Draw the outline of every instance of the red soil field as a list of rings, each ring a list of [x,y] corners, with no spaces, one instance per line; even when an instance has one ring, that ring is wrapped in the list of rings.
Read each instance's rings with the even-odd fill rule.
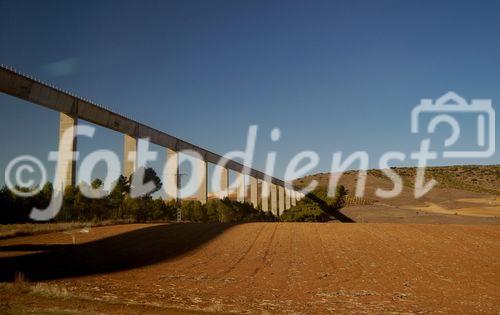
[[[6,308],[22,307],[31,309],[82,310],[109,313],[153,313],[174,311],[249,312],[294,312],[307,313],[330,312],[401,312],[498,313],[500,309],[500,229],[496,225],[367,224],[298,223],[199,224],[135,224],[92,228],[88,234],[75,231],[76,245],[69,234],[54,233],[0,240],[0,274],[3,281],[10,280],[15,271],[22,272],[31,283],[40,281],[67,291],[66,297],[16,294],[1,297]]]

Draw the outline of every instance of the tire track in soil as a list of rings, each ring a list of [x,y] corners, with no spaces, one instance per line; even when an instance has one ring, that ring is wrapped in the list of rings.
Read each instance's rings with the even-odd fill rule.
[[[184,254],[177,257],[172,261],[170,263],[173,267],[178,264],[183,264],[192,260],[197,260],[191,263],[184,267],[179,266],[175,267],[175,273],[179,274],[183,274],[196,268],[205,265],[210,256],[213,256],[213,251],[211,254],[207,249],[210,243],[208,243],[195,250],[188,251]],[[198,232],[194,235],[189,233],[184,229],[180,229],[182,234],[177,237],[185,237],[186,233],[190,239],[187,243],[183,248],[183,250],[189,249],[196,241],[204,236],[204,234],[214,232],[217,228],[216,224]],[[200,257],[196,259],[196,257]]]
[[[246,261],[246,256],[251,252],[265,227],[264,225],[250,223],[236,226],[208,244],[204,249],[203,258],[198,258],[199,252],[186,259],[189,261],[194,259],[198,260],[196,266],[191,265],[183,269],[187,272],[181,277],[177,277],[163,283],[166,288],[173,286],[176,297],[186,301],[191,301],[190,304],[198,306],[205,305],[209,306],[215,303],[227,310],[239,311],[239,305],[245,305],[241,299],[241,296],[235,295],[235,292],[241,292],[241,283],[245,282],[237,272],[234,278],[225,278],[225,276],[238,269],[237,266]],[[169,266],[173,273],[177,273],[178,267]],[[230,257],[238,257],[230,262]],[[241,256],[242,249],[246,250]],[[197,298],[198,302],[192,301]],[[222,272],[221,267],[225,269]],[[184,259],[180,263],[184,263]]]
[[[229,266],[226,270],[219,273],[215,276],[216,280],[220,280],[237,268],[239,264],[245,259],[255,246],[256,243],[265,227],[265,225],[262,225],[262,226],[257,233],[251,242],[249,246],[238,259]]]
[[[244,263],[240,263],[237,269],[232,271],[239,279],[238,283],[233,284],[230,294],[232,295],[236,292],[248,297],[245,301],[246,305],[253,305],[253,309],[273,312],[286,309],[290,306],[286,301],[291,302],[288,290],[288,267],[283,266],[289,266],[288,254],[291,253],[289,246],[290,242],[289,235],[290,237],[289,227],[281,223],[268,224],[252,250],[245,256]],[[256,264],[259,272],[255,272],[255,268]]]
[[[278,226],[277,223],[274,227],[273,231],[267,245],[265,245],[265,249],[264,254],[261,259],[261,263],[257,266],[250,276],[251,277],[255,277],[259,274],[262,269],[267,268],[270,266],[273,257],[269,258],[270,257],[271,247],[272,247],[275,240],[275,239]]]
[[[279,226],[276,233],[275,240],[273,243],[273,250],[271,251],[273,258],[271,262],[266,269],[262,271],[260,278],[265,279],[265,283],[260,284],[261,286],[270,288],[269,297],[273,297],[275,303],[281,303],[285,305],[297,297],[292,291],[291,293],[289,272],[290,268],[294,263],[289,255],[292,251],[293,242],[290,231],[293,228],[294,224],[277,223]],[[292,292],[293,296],[289,296]]]
[[[260,286],[264,286],[260,290],[264,291],[270,287],[280,292],[278,300],[281,302],[287,311],[298,310],[310,310],[310,308],[305,308],[311,299],[310,292],[311,287],[315,287],[320,286],[316,270],[317,266],[326,265],[318,257],[314,249],[319,247],[311,241],[315,234],[310,231],[311,226],[306,223],[289,223],[285,224],[279,224],[280,229],[275,228],[271,234],[270,241],[264,246],[268,246],[261,259],[257,260],[262,263],[265,256],[267,261],[259,270],[258,277],[253,277],[250,282],[245,288],[247,290],[255,289]],[[273,259],[277,256],[278,260]]]
[[[303,232],[304,224],[296,223],[278,223],[274,228],[268,241],[264,246],[268,246],[261,257],[258,261],[262,266],[256,276],[252,277],[250,283],[244,288],[247,290],[253,290],[257,289],[265,294],[261,294],[261,301],[257,303],[260,310],[275,311],[279,309],[286,312],[294,312],[304,307],[304,292],[309,284],[309,277],[304,276],[311,273],[310,268],[304,268],[306,260],[310,260],[313,255],[310,255],[308,243]],[[261,303],[268,304],[266,306]]]

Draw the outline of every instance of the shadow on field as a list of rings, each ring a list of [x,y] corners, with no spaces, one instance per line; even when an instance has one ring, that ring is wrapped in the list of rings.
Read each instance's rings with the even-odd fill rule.
[[[343,223],[355,223],[356,221],[339,211],[341,210],[336,210],[331,213],[331,214],[335,219]]]
[[[29,281],[37,281],[66,278],[126,270],[153,264],[170,259],[188,252],[211,240],[236,224],[206,223],[177,223],[175,224],[163,224],[139,229],[83,244],[53,245],[16,245],[0,247],[0,251],[44,251],[40,253],[30,254],[24,256],[0,258],[0,282],[13,281],[16,273],[21,271]]]
[[[355,221],[349,217],[340,212],[340,210],[333,206],[328,205],[323,199],[319,198],[310,192],[306,197],[317,204],[322,209],[330,215],[340,222],[345,223],[355,223]]]

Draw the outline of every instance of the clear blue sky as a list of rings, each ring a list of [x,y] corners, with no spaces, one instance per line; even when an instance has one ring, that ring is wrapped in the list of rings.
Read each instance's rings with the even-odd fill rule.
[[[416,152],[421,136],[410,134],[410,111],[423,98],[437,98],[451,89],[466,98],[491,98],[498,112],[500,99],[500,1],[251,1],[10,1],[0,0],[0,62],[107,106],[138,120],[222,154],[230,150],[243,149],[249,124],[259,124],[255,167],[263,170],[266,153],[272,149],[278,152],[276,177],[281,177],[290,158],[302,150],[315,150],[320,156],[320,164],[312,173],[329,171],[333,151],[343,151],[345,155],[361,149],[370,152],[370,167],[376,167],[381,153],[390,150]],[[46,160],[47,151],[57,148],[58,113],[0,94],[0,131],[3,135],[0,156],[0,172],[18,154],[32,154]],[[80,140],[80,149],[85,154],[100,147],[122,152],[122,138],[119,134],[100,128],[94,140]],[[498,152],[488,160],[438,160],[433,165],[460,164],[497,164],[500,160]],[[269,134],[273,127],[281,128],[282,138],[276,143],[271,142]],[[470,123],[471,131],[463,135],[472,139],[475,130]],[[414,165],[409,158],[400,165]]]

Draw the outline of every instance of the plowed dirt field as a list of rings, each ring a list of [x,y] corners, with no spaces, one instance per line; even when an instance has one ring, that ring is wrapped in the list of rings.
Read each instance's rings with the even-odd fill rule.
[[[0,240],[0,275],[3,281],[11,281],[15,272],[22,272],[30,283],[44,283],[49,294],[9,294],[7,290],[0,293],[3,310],[70,310],[112,313],[153,313],[174,311],[249,312],[292,312],[317,314],[327,312],[369,312],[374,313],[399,312],[500,313],[500,229],[498,225],[367,224],[309,223],[186,224],[135,224],[93,228],[88,232],[54,233]]]

